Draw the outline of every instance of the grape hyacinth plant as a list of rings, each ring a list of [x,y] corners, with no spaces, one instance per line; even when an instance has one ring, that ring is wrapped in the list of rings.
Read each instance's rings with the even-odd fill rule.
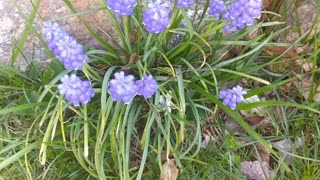
[[[223,103],[227,106],[231,108],[233,111],[236,108],[237,104],[238,104],[244,101],[244,99],[243,95],[247,94],[247,93],[239,84],[231,89],[229,89],[221,90],[219,96],[217,96],[221,99],[223,99]]]
[[[83,47],[81,44],[77,43],[75,38],[69,35],[66,31],[62,30],[58,24],[57,23],[45,22],[44,25],[42,32],[44,35],[48,44],[48,47],[55,55],[64,65],[64,67],[70,70],[81,70],[83,67],[83,63],[87,61],[89,59],[87,55],[85,55],[83,51]]]
[[[229,89],[222,90],[218,93],[219,85],[229,80],[236,84],[239,79],[250,79],[249,83],[256,80],[264,83],[263,77],[252,77],[266,72],[251,66],[264,62],[257,52],[261,51],[267,43],[262,35],[253,42],[240,41],[242,31],[224,33],[224,31],[236,31],[252,24],[261,13],[262,4],[261,0],[237,0],[233,1],[213,0],[204,4],[200,1],[188,0],[149,0],[145,1],[129,0],[106,0],[101,2],[102,7],[87,12],[105,12],[107,24],[112,24],[112,33],[102,36],[87,24],[85,26],[90,34],[101,46],[80,45],[76,39],[54,22],[45,22],[42,34],[55,57],[46,76],[55,76],[43,78],[46,84],[40,88],[43,92],[39,96],[41,105],[50,101],[44,109],[34,108],[42,110],[39,114],[50,114],[52,117],[43,117],[41,122],[50,122],[41,142],[40,157],[41,164],[46,165],[48,150],[65,157],[57,151],[64,148],[48,148],[56,138],[68,148],[68,155],[75,153],[74,161],[79,162],[82,167],[78,174],[84,174],[90,179],[105,179],[109,178],[130,179],[149,179],[162,173],[161,163],[176,158],[175,168],[180,169],[188,167],[185,163],[196,162],[200,148],[202,136],[202,123],[210,116],[220,115],[211,107],[221,108],[222,103],[235,111],[238,104],[244,101],[245,90],[239,85]],[[234,46],[240,46],[245,50],[236,55],[227,53]],[[180,170],[186,174],[182,179],[195,179],[189,175],[189,170]],[[258,137],[255,132],[245,129],[253,137]],[[226,112],[236,117],[235,112],[228,109]],[[76,12],[85,23],[85,18],[81,18],[83,12]],[[71,3],[67,0],[66,4],[73,10]],[[209,92],[216,87],[216,93]],[[50,163],[56,161],[50,157]],[[132,163],[133,158],[139,163]],[[260,47],[259,51],[252,46]],[[156,163],[151,165],[150,159]],[[248,32],[250,27],[242,32]],[[79,179],[70,176],[66,178]],[[61,102],[62,96],[66,100]],[[60,119],[61,125],[57,125]]]
[[[81,103],[82,104],[87,104],[91,99],[94,95],[94,91],[91,87],[91,85],[90,81],[82,81],[79,77],[74,74],[70,75],[71,76],[66,75],[60,79],[62,83],[58,85],[58,89],[60,94],[65,96],[65,99],[70,102],[75,106],[77,106]]]

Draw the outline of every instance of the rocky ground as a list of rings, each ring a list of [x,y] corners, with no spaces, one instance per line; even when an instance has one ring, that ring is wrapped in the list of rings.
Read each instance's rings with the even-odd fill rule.
[[[0,51],[1,56],[0,61],[1,63],[10,64],[12,59],[12,50],[18,42],[25,27],[25,22],[21,16],[21,13],[25,13],[26,15],[30,14],[32,7],[29,1],[23,0],[21,2],[17,1],[16,3],[12,0],[1,0],[0,3]],[[42,50],[40,45],[36,38],[29,37],[28,42],[25,46],[22,51],[24,56],[19,56],[18,60],[16,65],[20,67],[25,67],[26,63],[25,59],[33,59],[40,62],[41,59],[45,57]],[[19,6],[15,6],[18,4],[19,2]]]
[[[28,16],[32,10],[33,6],[29,0],[0,0],[0,50],[1,56],[0,61],[1,63],[10,64],[12,59],[12,50],[18,42],[25,27],[25,21],[21,15],[22,13]],[[44,20],[53,20],[59,18],[59,24],[77,38],[79,42],[89,44],[95,46],[97,44],[76,16],[66,16],[72,14],[62,0],[41,0],[39,13],[33,25],[40,33],[41,25]],[[298,25],[297,22],[301,23],[303,33],[310,29],[316,17],[317,11],[317,0],[298,0],[296,4],[298,7],[296,15],[292,10],[284,8],[281,10],[285,11],[287,10],[292,12],[288,19],[288,25],[294,27]],[[50,61],[43,51],[43,47],[34,35],[34,33],[30,33],[25,45],[24,46],[20,54],[15,65],[24,70],[28,61],[35,61],[41,64],[46,64]],[[110,23],[101,10],[99,13],[92,13],[81,16],[93,29],[109,43],[113,44],[112,39],[117,39],[116,34]],[[79,12],[84,11],[93,10],[102,6],[96,0],[70,0]],[[299,33],[296,31],[290,31],[289,33],[284,35],[279,38],[279,41],[286,42],[293,42],[299,37]],[[35,2],[38,0],[34,0],[31,2]]]

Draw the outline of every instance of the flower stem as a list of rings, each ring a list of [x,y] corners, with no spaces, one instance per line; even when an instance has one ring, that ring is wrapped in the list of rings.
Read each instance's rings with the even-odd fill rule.
[[[129,30],[128,26],[129,28],[129,23],[128,16],[123,16],[123,20],[122,18],[123,22],[124,29],[125,39],[126,45],[130,54],[132,53],[132,50],[130,42],[129,34]]]
[[[88,151],[89,147],[88,147],[89,145],[88,144],[89,132],[87,112],[87,106],[85,103],[84,108],[84,154],[85,158],[88,158],[89,153]]]

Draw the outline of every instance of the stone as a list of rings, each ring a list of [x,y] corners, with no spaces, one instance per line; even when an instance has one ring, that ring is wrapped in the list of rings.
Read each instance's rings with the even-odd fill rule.
[[[56,21],[64,30],[69,31],[71,35],[77,39],[79,43],[83,44],[87,44],[96,48],[101,48],[98,42],[91,35],[87,29],[76,15],[74,15],[69,8],[63,1],[49,0],[42,0],[39,9],[39,13],[42,18],[47,21],[51,21],[56,19],[60,19]],[[117,48],[116,43],[119,43],[119,38],[110,21],[102,10],[98,11],[92,12],[82,15],[80,15],[81,19],[86,23],[101,37],[109,44],[116,48]],[[98,0],[70,0],[77,12],[94,11],[101,7]]]
[[[1,56],[0,63],[11,64],[12,60],[12,49],[16,46],[23,31],[25,27],[25,21],[21,16],[21,12],[27,16],[29,15],[32,9],[32,4],[28,1],[22,1],[16,4],[11,0],[1,0],[0,3],[0,52]],[[19,56],[15,64],[16,67],[24,70],[30,60],[39,60],[43,58],[43,52],[41,51],[41,47],[38,40],[31,34],[27,40],[24,48],[16,51],[16,53],[20,51],[22,55]]]
[[[283,33],[280,37],[280,41],[283,42],[293,43],[294,42],[299,38],[301,37],[298,30],[297,31],[297,27],[301,27],[301,34],[305,33],[312,28],[313,24],[317,21],[320,22],[320,19],[316,20],[317,16],[317,0],[297,0],[294,5],[291,5],[291,7],[288,12],[288,17],[287,21],[286,26],[290,26],[292,30],[291,30],[287,33]],[[286,1],[283,5],[283,7],[287,7],[290,6],[291,1]],[[318,26],[313,28],[320,30],[320,23],[318,23]],[[311,37],[315,34],[311,33]],[[296,8],[296,12],[298,13],[295,13],[295,7]]]

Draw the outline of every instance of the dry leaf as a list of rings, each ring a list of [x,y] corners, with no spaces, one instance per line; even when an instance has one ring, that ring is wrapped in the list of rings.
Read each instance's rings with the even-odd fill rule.
[[[245,148],[247,149],[245,150],[246,154],[252,154],[252,155],[255,159],[256,160],[263,161],[269,164],[270,158],[270,152],[263,146],[259,144],[256,145],[247,145]],[[239,142],[244,145],[249,143],[251,142],[240,140]]]
[[[272,11],[272,4],[273,0],[263,0],[263,5],[267,11]],[[270,21],[269,18],[270,15],[265,13],[262,13],[261,18],[262,21],[264,22],[268,22]]]
[[[289,47],[275,46],[268,46],[265,48],[265,52],[271,56],[275,56],[278,55],[283,54],[282,58],[282,62],[280,65],[279,63],[275,64],[269,65],[270,70],[271,70],[274,72],[284,72],[288,70],[288,68],[293,67],[297,67],[297,65],[301,65],[302,62],[304,62],[300,56],[299,55],[300,53],[304,51],[308,44],[304,45],[306,46],[301,47],[297,47],[289,49],[287,48]]]
[[[299,138],[294,142],[288,139],[286,139],[272,143],[273,147],[277,148],[279,151],[279,153],[278,153],[280,157],[285,163],[290,165],[292,162],[292,160],[293,156],[288,155],[288,153],[286,152],[292,153],[295,151],[293,150],[300,148],[304,143],[305,145],[306,138],[304,137],[300,137],[302,138]]]
[[[258,144],[257,146],[257,150],[258,152],[254,155],[257,160],[260,159],[260,160],[268,163],[269,165],[270,157],[270,152],[263,146]]]
[[[302,137],[298,139],[293,143],[290,141],[292,140],[286,139],[272,143],[272,144],[275,148],[280,149],[287,152],[291,152],[293,151],[293,147],[297,148],[296,149],[301,147],[305,142],[305,137]]]
[[[241,165],[241,169],[244,175],[246,175],[249,179],[260,180],[264,180],[269,179],[270,176],[271,178],[272,173],[270,170],[268,163],[264,161],[261,162],[257,161],[244,161],[239,165]]]
[[[282,56],[285,58],[298,58],[300,53],[304,51],[304,50],[307,46],[306,45],[302,47],[298,47],[292,48],[289,50],[288,51],[288,47],[276,46],[267,46],[266,45],[265,50],[270,56],[279,55],[285,52],[286,50],[287,52]]]
[[[310,62],[308,62],[304,59],[300,59],[296,60],[297,65],[302,65],[305,72],[310,72],[314,69],[317,68],[317,64],[314,68],[314,64]]]
[[[176,180],[178,176],[178,169],[177,169],[175,164],[174,159],[168,159],[167,162],[162,165],[161,176],[160,175],[160,180]]]
[[[263,6],[266,7],[267,10],[272,10],[272,4],[273,0],[263,0]]]
[[[204,139],[201,143],[201,148],[206,149],[207,147],[210,142],[217,142],[219,138],[217,137],[215,137],[211,135],[204,133],[202,133]]]
[[[264,117],[262,116],[260,116],[256,115],[258,116],[247,117],[245,120],[250,124],[248,125],[255,126],[261,123],[264,119]]]
[[[206,148],[208,145],[212,137],[210,135],[203,133],[204,140],[201,142],[201,148],[207,149]]]
[[[264,116],[266,111],[263,108],[259,107],[257,108],[253,108],[249,110],[242,110],[240,111],[243,116],[247,117],[251,116],[259,114],[258,115]],[[254,102],[259,102],[261,101],[259,97],[257,95],[253,95],[255,96],[252,96],[248,98],[247,98],[243,101],[249,103]]]
[[[310,90],[312,87],[312,82],[312,78],[308,76],[302,76],[304,77],[300,78],[300,82],[296,81],[293,81],[293,84],[299,89],[303,88],[302,89],[302,92],[301,92],[305,99],[308,99],[310,94]],[[320,86],[318,86],[316,90],[314,96],[313,100],[316,102],[320,102]],[[313,87],[314,88],[316,88],[317,87]]]

